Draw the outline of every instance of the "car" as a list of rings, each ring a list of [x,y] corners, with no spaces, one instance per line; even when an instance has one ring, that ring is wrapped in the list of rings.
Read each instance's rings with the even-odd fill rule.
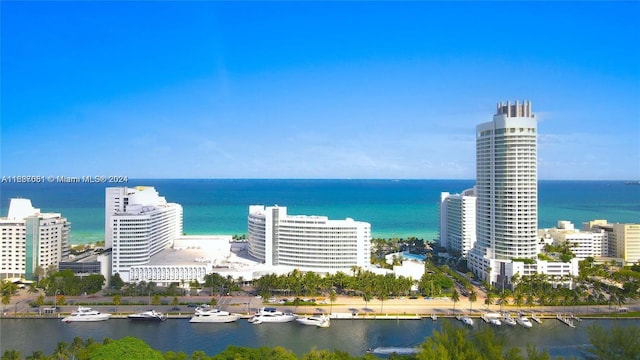
[[[188,304],[187,306],[191,308],[197,307],[197,304],[193,303],[188,303]]]
[[[174,311],[179,311],[180,309],[180,307],[175,306],[170,309]]]

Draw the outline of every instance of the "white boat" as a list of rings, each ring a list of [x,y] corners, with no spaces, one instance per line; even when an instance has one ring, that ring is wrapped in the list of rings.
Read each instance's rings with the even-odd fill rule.
[[[271,308],[267,307],[261,309],[252,317],[247,321],[253,324],[268,323],[281,323],[294,321],[297,317],[291,313],[284,313],[280,311],[275,308]]]
[[[502,322],[506,324],[506,325],[513,326],[517,325],[517,323],[509,314],[505,314],[502,320]]]
[[[161,313],[154,310],[149,310],[147,311],[146,311],[129,315],[128,316],[129,319],[137,321],[157,321],[162,322],[166,320],[167,316],[166,315]]]
[[[325,328],[330,326],[330,320],[328,316],[321,314],[315,314],[311,316],[309,316],[299,317],[295,319],[295,321],[301,324],[306,325],[310,325]]]
[[[409,355],[418,353],[420,349],[413,347],[378,347],[374,349],[369,349],[367,352],[369,353],[383,355],[390,355],[394,354],[401,355]]]
[[[231,313],[217,309],[213,308],[208,309],[198,308],[192,317],[188,322],[195,323],[226,323],[233,322],[237,321],[240,317],[240,315]]]
[[[530,320],[525,316],[519,316],[517,317],[516,318],[516,322],[526,328],[531,328],[532,326],[532,324]]]
[[[462,316],[460,320],[466,325],[473,326],[473,319],[470,317],[466,316]]]
[[[88,322],[103,321],[108,320],[112,315],[108,313],[101,313],[88,307],[79,306],[76,311],[73,312],[68,316],[62,319],[62,322],[68,323],[71,322]]]
[[[502,325],[502,321],[501,323],[500,319],[496,318],[491,318],[490,317],[489,322],[491,325],[500,326]]]

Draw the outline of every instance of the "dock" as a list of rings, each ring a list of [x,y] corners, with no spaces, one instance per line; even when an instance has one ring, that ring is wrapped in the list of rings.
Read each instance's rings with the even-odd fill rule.
[[[559,313],[555,315],[557,319],[562,322],[568,326],[572,328],[574,328],[576,327],[570,317],[563,316],[563,315]]]
[[[532,319],[538,323],[539,324],[543,323],[542,322],[541,318],[539,318],[536,314],[532,313],[531,315],[531,319]]]

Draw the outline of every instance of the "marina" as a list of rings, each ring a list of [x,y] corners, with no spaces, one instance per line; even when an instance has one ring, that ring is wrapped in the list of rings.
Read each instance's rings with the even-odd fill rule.
[[[140,322],[130,321],[125,317],[112,318],[108,321],[64,324],[58,318],[46,319],[0,319],[0,325],[4,330],[11,327],[12,331],[3,331],[0,337],[1,349],[15,349],[26,355],[38,349],[50,354],[60,340],[71,343],[76,336],[83,338],[90,337],[98,341],[107,338],[118,339],[129,335],[142,339],[155,349],[162,351],[182,351],[188,354],[199,349],[210,355],[221,352],[230,344],[255,348],[263,346],[282,346],[301,355],[313,349],[336,349],[356,355],[362,355],[369,349],[394,347],[409,348],[417,347],[428,337],[447,323],[457,327],[463,327],[472,333],[489,327],[499,336],[504,338],[510,346],[525,349],[528,343],[548,350],[551,356],[579,356],[583,346],[589,343],[587,331],[567,331],[566,325],[558,321],[546,321],[529,329],[518,326],[494,326],[479,320],[469,327],[450,317],[441,317],[435,322],[427,316],[419,321],[359,320],[331,320],[331,331],[320,331],[316,326],[302,326],[294,322],[254,326],[246,321],[212,324],[194,324],[189,322],[188,314],[181,318],[170,317],[166,322]],[[606,329],[637,324],[637,320],[583,319],[579,327],[585,329],[596,323]]]

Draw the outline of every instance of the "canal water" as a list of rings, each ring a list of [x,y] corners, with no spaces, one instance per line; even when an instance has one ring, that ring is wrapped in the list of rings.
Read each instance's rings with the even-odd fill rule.
[[[194,351],[203,350],[209,355],[217,354],[230,345],[247,347],[282,346],[300,355],[314,349],[340,350],[356,355],[362,355],[369,349],[380,347],[416,347],[447,321],[457,326],[463,326],[454,319],[439,318],[436,322],[427,318],[420,320],[333,320],[329,328],[319,328],[292,323],[251,325],[244,318],[232,324],[190,324],[187,319],[170,319],[162,323],[141,323],[123,319],[113,319],[101,322],[77,323],[63,323],[58,319],[0,319],[0,352],[10,349],[20,351],[24,357],[39,349],[50,355],[59,341],[71,342],[76,336],[83,338],[90,337],[100,342],[105,337],[115,339],[130,336],[142,339],[153,348],[165,352],[170,350],[190,354]],[[582,320],[574,330],[555,319],[545,319],[542,324],[535,323],[532,329],[526,329],[520,326],[510,327],[504,325],[495,329],[497,336],[504,337],[508,347],[526,348],[527,344],[535,345],[540,349],[547,349],[552,356],[572,356],[581,357],[584,346],[590,342],[585,328],[595,322],[607,329],[619,326],[640,325],[639,320]],[[479,319],[475,319],[472,332],[488,326]]]

